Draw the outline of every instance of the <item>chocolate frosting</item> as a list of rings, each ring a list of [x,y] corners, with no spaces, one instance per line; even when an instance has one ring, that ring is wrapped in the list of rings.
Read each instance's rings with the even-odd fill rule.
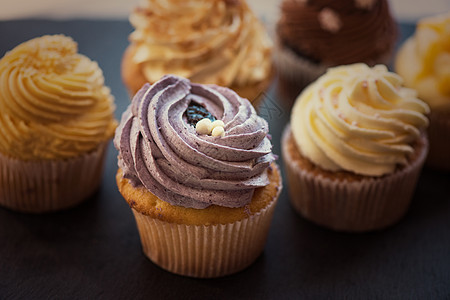
[[[281,17],[277,25],[277,31],[281,43],[290,48],[299,55],[329,66],[362,62],[372,65],[380,62],[390,55],[397,38],[397,26],[391,15],[387,0],[343,0],[339,1],[329,0],[284,0],[281,5]]]
[[[257,115],[250,102],[240,97],[232,90],[214,85],[195,84],[186,79],[171,75],[167,75],[152,85],[147,84],[136,94],[127,110],[123,113],[121,122],[116,131],[114,145],[119,151],[119,166],[134,186],[143,186],[159,198],[173,205],[195,208],[204,208],[212,204],[228,207],[242,207],[250,202],[255,188],[269,184],[266,170],[275,157],[271,152],[271,144],[268,138],[268,123]],[[225,134],[222,138],[198,134],[193,126],[187,120],[186,111],[191,101],[203,106],[217,119],[225,123]]]

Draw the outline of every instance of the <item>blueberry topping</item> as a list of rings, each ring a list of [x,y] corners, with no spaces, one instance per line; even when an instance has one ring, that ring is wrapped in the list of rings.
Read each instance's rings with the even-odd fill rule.
[[[210,119],[212,122],[216,120],[216,118],[203,106],[193,101],[191,101],[186,111],[187,120],[189,124],[195,127],[197,123],[198,122],[203,119],[206,118]]]

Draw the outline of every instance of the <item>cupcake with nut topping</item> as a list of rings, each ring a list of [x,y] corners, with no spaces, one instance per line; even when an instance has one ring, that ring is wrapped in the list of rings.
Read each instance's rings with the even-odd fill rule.
[[[108,142],[112,137],[117,124],[114,118],[114,108],[113,99],[109,89],[104,84],[103,74],[97,63],[77,52],[77,45],[71,38],[61,35],[39,37],[25,42],[5,54],[0,61],[0,205],[17,211],[36,213],[55,211],[71,207],[86,199],[96,191],[101,180],[104,158]]]
[[[189,1],[173,0],[169,1],[153,0],[146,0],[143,4],[135,9],[130,16],[130,22],[136,29],[130,36],[130,44],[124,55],[122,63],[122,78],[129,91],[133,96],[147,81],[151,84],[167,74],[173,74],[187,78],[193,82],[204,84],[215,84],[231,88],[241,96],[248,99],[256,105],[256,101],[261,99],[260,95],[268,86],[272,78],[272,69],[271,56],[272,44],[265,29],[244,0],[201,0]]]
[[[277,44],[275,48],[275,63],[279,77],[279,86],[280,92],[291,105],[302,89],[323,74],[330,67],[355,63],[365,63],[369,65],[382,64],[389,64],[397,36],[397,26],[390,12],[388,0],[343,0],[339,1],[329,0],[284,0],[281,4],[280,18],[277,24]]]
[[[136,94],[128,108],[123,114],[113,142],[119,152],[118,161],[117,184],[120,192],[128,203],[135,217],[145,255],[157,265],[171,272],[187,276],[208,278],[222,276],[237,272],[247,267],[258,257],[264,247],[274,209],[281,189],[281,176],[272,153],[267,122],[256,114],[255,110],[249,101],[240,97],[230,89],[213,85],[195,84],[184,78],[168,75],[151,85],[147,84]]]
[[[364,64],[355,64],[332,68],[304,90],[297,99],[292,110],[290,124],[285,130],[282,142],[283,158],[286,168],[292,206],[305,218],[325,227],[342,231],[367,231],[384,228],[397,222],[407,211],[423,164],[428,150],[428,142],[425,130],[428,124],[427,114],[429,109],[425,102],[418,99],[416,91],[402,86],[402,78],[381,65],[371,68]]]

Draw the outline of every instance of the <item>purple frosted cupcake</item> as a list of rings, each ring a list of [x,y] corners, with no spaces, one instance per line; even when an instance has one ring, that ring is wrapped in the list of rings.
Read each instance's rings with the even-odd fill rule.
[[[281,179],[268,137],[268,123],[258,116],[249,101],[240,97],[230,89],[212,85],[195,84],[184,78],[173,76],[166,76],[152,85],[144,85],[123,115],[114,140],[119,153],[118,161],[117,184],[121,193],[130,206],[135,216],[144,252],[154,263],[169,271],[183,275],[197,277],[219,277],[242,270],[254,261],[263,250],[275,205],[281,189]]]

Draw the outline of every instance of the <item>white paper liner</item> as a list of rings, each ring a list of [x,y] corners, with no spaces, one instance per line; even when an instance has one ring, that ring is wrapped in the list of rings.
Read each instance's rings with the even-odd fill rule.
[[[428,135],[429,139],[430,147],[428,155],[426,162],[426,166],[430,167],[444,171],[450,171],[450,112],[444,113],[440,113],[432,111],[430,115],[430,124],[428,128]]]
[[[150,217],[132,209],[135,217],[140,236],[144,254],[157,265],[166,270],[181,275],[202,278],[210,278],[224,276],[241,271],[253,263],[263,250],[267,237],[275,206],[281,189],[279,189],[278,193],[267,207],[246,219],[229,224],[207,225],[190,225],[171,223]]]
[[[410,204],[428,149],[427,138],[423,138],[425,144],[417,159],[404,168],[392,174],[379,178],[371,177],[358,181],[351,182],[339,180],[333,180],[312,174],[306,170],[301,169],[292,159],[286,145],[291,132],[288,126],[283,133],[282,150],[289,187],[290,201],[297,212],[307,219],[325,227],[340,231],[359,232],[381,229],[396,223],[406,212]]]
[[[21,161],[22,160],[13,159],[0,154],[0,205],[16,211],[32,213],[41,213],[55,211],[71,207],[81,202],[93,194],[98,187],[101,179],[105,156],[107,148],[107,143],[102,143],[95,151],[75,158],[63,160]]]

